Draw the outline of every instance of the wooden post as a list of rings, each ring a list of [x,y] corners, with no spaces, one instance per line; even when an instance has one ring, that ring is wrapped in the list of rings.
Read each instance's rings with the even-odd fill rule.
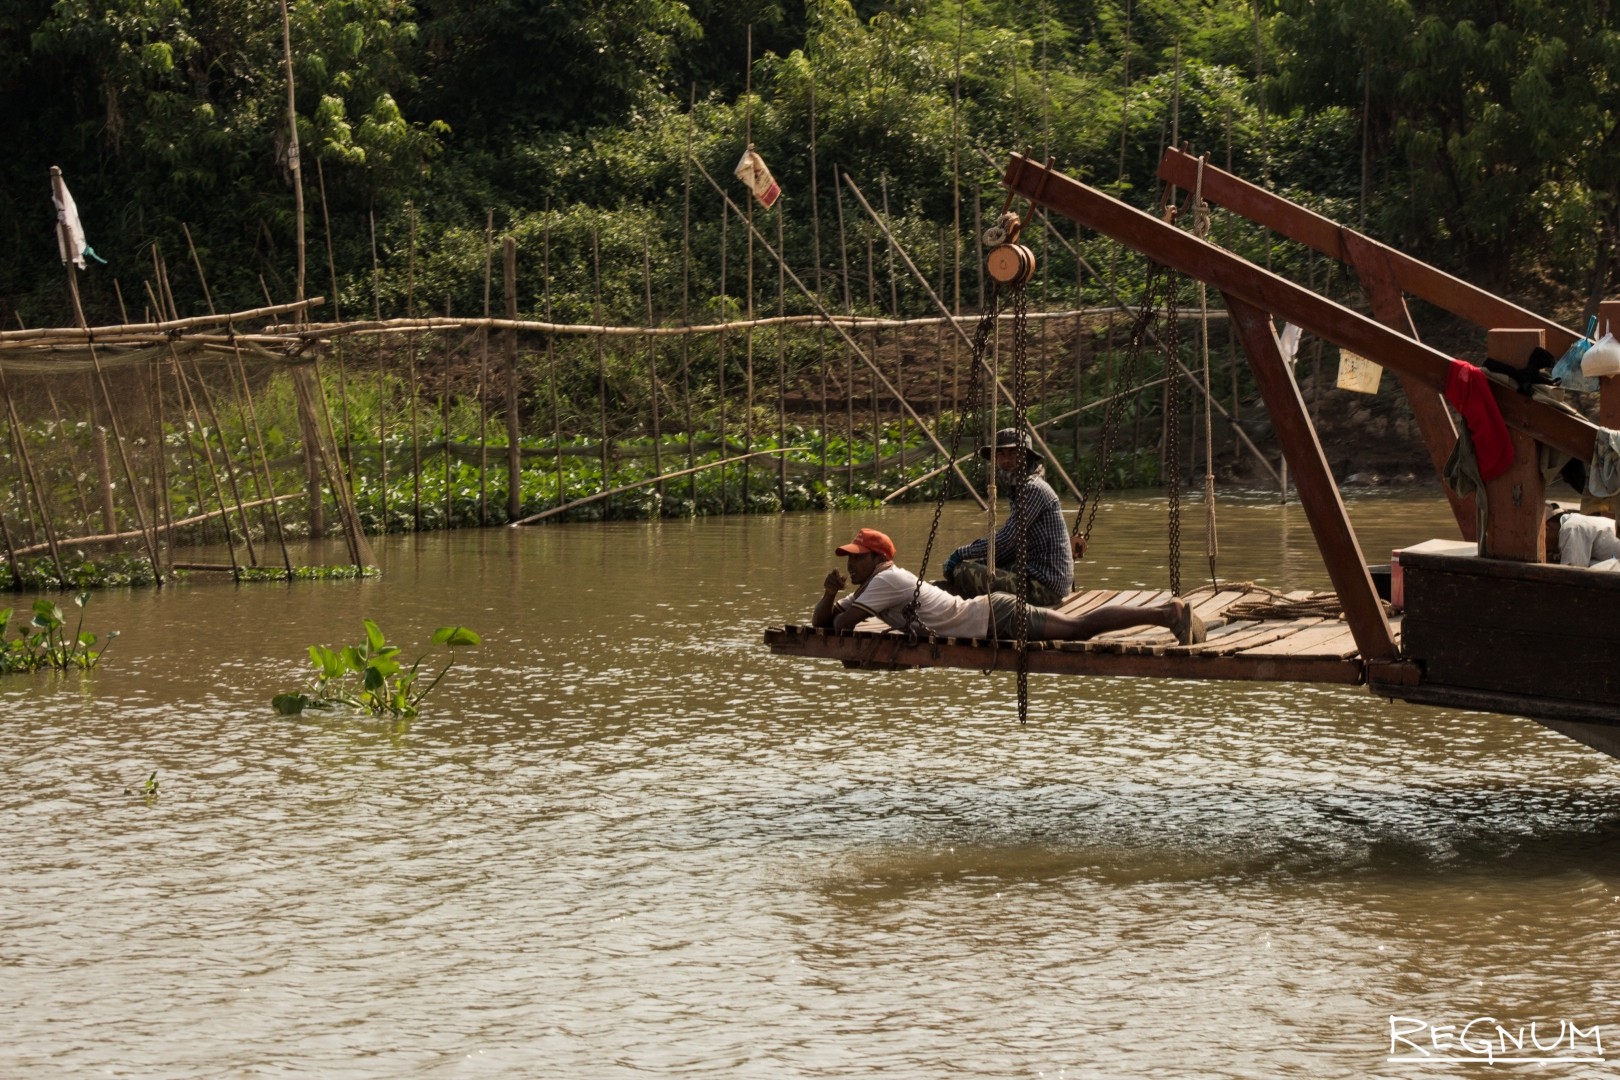
[[[1609,376],[1600,379],[1599,422],[1602,427],[1610,429],[1620,429],[1620,378]],[[1598,312],[1600,337],[1604,332],[1620,332],[1620,300],[1608,300],[1600,302]]]
[[[1294,483],[1355,641],[1364,661],[1394,661],[1399,652],[1338,490],[1296,384],[1282,358],[1271,315],[1226,292],[1225,300],[1282,446],[1294,448]]]
[[[1539,445],[1533,437],[1521,431],[1509,430],[1515,461],[1503,475],[1485,482],[1487,509],[1484,535],[1478,541],[1481,556],[1528,562],[1546,562],[1544,515],[1545,490],[1539,460]],[[1541,329],[1498,329],[1487,331],[1487,356],[1515,367],[1525,367],[1532,350],[1543,345],[1544,335]]]
[[[505,335],[506,362],[505,410],[506,414],[508,483],[508,521],[516,521],[521,515],[521,477],[518,360],[516,329],[509,329]],[[516,245],[515,237],[507,236],[503,238],[503,281],[506,315],[511,321],[517,318]]]

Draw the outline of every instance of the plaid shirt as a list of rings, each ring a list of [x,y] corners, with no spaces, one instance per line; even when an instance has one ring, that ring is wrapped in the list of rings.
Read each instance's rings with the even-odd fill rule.
[[[1021,521],[1027,522],[1028,567],[1030,578],[1041,582],[1060,595],[1067,595],[1073,589],[1073,557],[1068,531],[1062,516],[1059,498],[1044,478],[1044,468],[1038,465],[1026,478],[1005,522],[996,534],[997,569],[1013,571],[1018,568],[1018,531]],[[956,549],[953,555],[958,561],[985,561],[988,556],[988,538],[981,538]]]

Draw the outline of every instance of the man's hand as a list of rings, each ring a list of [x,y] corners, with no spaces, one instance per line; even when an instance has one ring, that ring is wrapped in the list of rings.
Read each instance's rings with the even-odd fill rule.
[[[1084,559],[1088,549],[1088,542],[1085,536],[1079,533],[1076,533],[1071,536],[1071,549],[1073,557],[1076,561]]]
[[[846,586],[846,579],[842,573],[835,569],[830,572],[824,580],[824,590],[831,593],[838,593]]]

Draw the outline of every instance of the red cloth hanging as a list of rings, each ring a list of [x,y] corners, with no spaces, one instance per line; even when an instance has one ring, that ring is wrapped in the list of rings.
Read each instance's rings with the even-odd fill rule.
[[[1508,429],[1490,388],[1490,380],[1481,368],[1461,360],[1453,359],[1450,365],[1444,397],[1463,416],[1473,443],[1481,479],[1488,481],[1504,474],[1516,459]]]

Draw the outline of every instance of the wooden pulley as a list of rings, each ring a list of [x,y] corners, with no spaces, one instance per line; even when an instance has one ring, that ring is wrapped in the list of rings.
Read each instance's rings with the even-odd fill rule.
[[[1036,264],[1035,255],[1031,249],[1021,244],[1006,243],[992,249],[987,257],[987,270],[993,279],[1003,285],[1020,285],[1028,282],[1033,276]]]

